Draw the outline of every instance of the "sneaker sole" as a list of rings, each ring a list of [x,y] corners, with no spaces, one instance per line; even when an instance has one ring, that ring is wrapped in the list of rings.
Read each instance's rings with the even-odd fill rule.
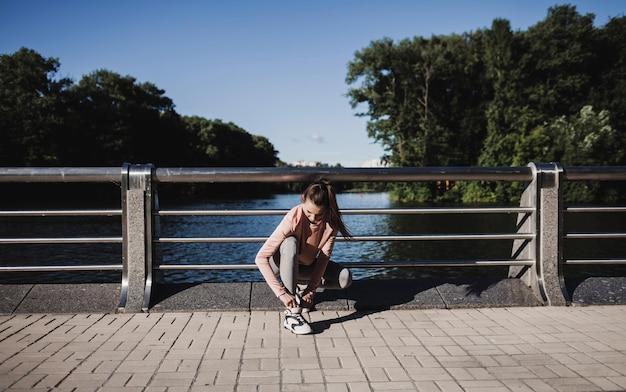
[[[298,332],[288,327],[289,326],[284,326],[284,328],[294,334],[299,335],[305,335],[312,334],[313,331],[302,332]]]

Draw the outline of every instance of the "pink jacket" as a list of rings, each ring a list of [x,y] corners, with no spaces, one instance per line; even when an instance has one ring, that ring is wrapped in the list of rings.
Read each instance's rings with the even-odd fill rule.
[[[302,265],[310,265],[315,262],[311,278],[306,289],[313,292],[319,286],[331,255],[338,230],[331,227],[329,223],[323,220],[317,225],[311,224],[304,214],[303,205],[301,204],[292,208],[284,217],[280,223],[258,252],[255,262],[268,284],[277,297],[287,292],[274,273],[270,265],[270,259],[278,250],[283,241],[290,236],[296,237],[299,251],[298,262]]]

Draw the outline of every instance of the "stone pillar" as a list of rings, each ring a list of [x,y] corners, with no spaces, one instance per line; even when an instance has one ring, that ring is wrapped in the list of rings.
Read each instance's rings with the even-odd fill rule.
[[[140,312],[143,308],[146,285],[146,277],[148,261],[151,254],[152,241],[151,234],[152,198],[152,165],[134,165],[124,164],[122,187],[122,211],[123,265],[122,287],[120,303],[118,307],[118,313],[125,312]]]
[[[527,207],[534,208],[534,213],[524,212],[518,214],[516,229],[518,233],[533,233],[535,237],[531,240],[523,239],[518,239],[514,240],[512,252],[512,259],[518,259],[534,260],[535,264],[532,266],[511,266],[509,269],[509,277],[519,279],[532,289],[535,294],[544,304],[548,304],[548,299],[545,292],[538,254],[538,242],[540,241],[538,227],[539,201],[539,176],[536,164],[532,163],[528,165],[531,169],[533,174],[533,179],[527,186],[522,194],[520,202],[520,207]]]
[[[548,164],[536,164],[540,170],[540,190],[539,223],[539,259],[543,274],[544,284],[549,305],[565,305],[569,303],[570,299],[565,287],[562,268],[563,268],[563,201],[562,190],[563,168],[559,163],[550,163]]]
[[[509,269],[509,276],[520,279],[529,286],[546,305],[566,305],[569,301],[562,274],[563,256],[563,216],[562,193],[562,166],[557,163],[530,163],[535,178],[524,191],[520,203],[520,207],[535,207],[535,213],[519,213],[517,228],[518,232],[530,232],[535,234],[535,238],[531,241],[523,240],[515,240],[513,246],[513,258],[520,259],[532,259],[536,261],[534,267],[520,267],[514,266]]]

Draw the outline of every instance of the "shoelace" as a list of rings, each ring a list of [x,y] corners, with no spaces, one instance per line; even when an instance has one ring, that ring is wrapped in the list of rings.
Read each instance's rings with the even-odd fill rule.
[[[303,301],[300,293],[296,293],[295,296],[296,303],[298,307],[302,307],[302,301]]]
[[[291,313],[290,312],[289,317],[296,319],[298,321],[299,325],[302,325],[307,324],[306,320],[304,319],[300,313]]]

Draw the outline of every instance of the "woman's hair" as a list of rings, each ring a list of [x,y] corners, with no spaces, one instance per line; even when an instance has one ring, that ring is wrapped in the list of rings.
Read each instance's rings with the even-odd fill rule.
[[[303,202],[309,200],[318,206],[324,206],[329,216],[329,222],[333,228],[336,228],[346,239],[351,239],[352,235],[346,227],[343,221],[342,216],[337,203],[335,190],[328,180],[323,178],[310,184],[303,192],[301,196]]]

